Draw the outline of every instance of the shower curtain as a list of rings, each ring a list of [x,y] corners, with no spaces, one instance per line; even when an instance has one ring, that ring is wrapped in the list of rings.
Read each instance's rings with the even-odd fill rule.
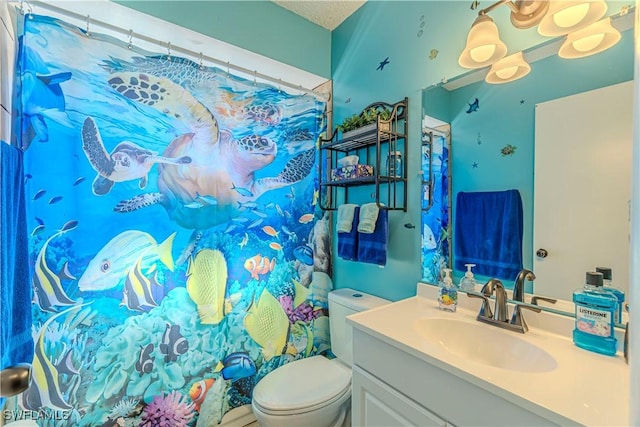
[[[34,378],[31,387],[13,402],[14,408],[39,414],[39,424],[81,426],[114,425],[216,425],[229,410],[250,403],[253,387],[266,374],[284,363],[326,351],[329,347],[327,294],[330,289],[327,221],[318,211],[317,142],[324,125],[324,103],[309,95],[296,95],[173,55],[146,52],[108,36],[88,32],[51,17],[27,15],[20,34],[16,74],[16,142],[24,149],[30,260],[33,279]]]

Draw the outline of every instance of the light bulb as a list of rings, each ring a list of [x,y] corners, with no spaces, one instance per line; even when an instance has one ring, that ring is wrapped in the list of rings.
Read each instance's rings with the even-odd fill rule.
[[[553,16],[553,19],[556,25],[563,28],[568,28],[573,26],[577,24],[585,18],[589,10],[589,3],[582,3],[565,9],[555,13]]]
[[[580,52],[586,52],[590,51],[595,48],[604,40],[605,34],[603,33],[599,33],[574,41],[572,44],[575,49]]]
[[[518,66],[516,65],[497,70],[495,74],[501,79],[505,80],[510,78],[513,77],[518,70]]]
[[[479,46],[470,50],[470,55],[473,60],[479,63],[485,62],[485,61],[489,60],[496,50],[496,46],[492,44],[487,45]]]

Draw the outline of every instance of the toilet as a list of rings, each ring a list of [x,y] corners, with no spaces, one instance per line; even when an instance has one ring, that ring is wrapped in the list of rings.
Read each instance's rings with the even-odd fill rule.
[[[347,288],[331,291],[328,296],[331,344],[335,359],[329,359],[323,356],[315,356],[294,361],[278,368],[266,375],[253,389],[252,408],[258,423],[261,427],[298,427],[302,426],[323,427],[349,427],[351,423],[351,396],[352,334],[351,327],[345,320],[348,315],[384,305],[390,301]]]

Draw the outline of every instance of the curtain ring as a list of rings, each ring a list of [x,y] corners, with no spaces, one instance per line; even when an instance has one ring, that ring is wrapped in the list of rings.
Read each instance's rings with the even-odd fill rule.
[[[86,18],[86,31],[85,35],[88,37],[92,36],[91,35],[90,30],[90,15],[87,15]]]
[[[227,61],[227,77],[231,76],[230,75],[230,61]]]
[[[167,50],[168,54],[167,52],[167,57],[168,61],[171,61],[171,42],[168,42]]]
[[[201,51],[199,54],[199,69],[202,70],[204,69],[203,62],[203,54]]]
[[[133,47],[133,41],[132,43],[133,37],[133,31],[131,28],[129,31],[128,39],[128,43],[127,47],[128,49],[132,49]]]
[[[257,76],[257,70],[254,70],[254,75],[253,86],[256,86],[257,82],[256,80]]]
[[[282,84],[282,80],[281,78],[277,79],[279,80],[278,88],[278,92],[282,92],[282,87],[281,89]]]

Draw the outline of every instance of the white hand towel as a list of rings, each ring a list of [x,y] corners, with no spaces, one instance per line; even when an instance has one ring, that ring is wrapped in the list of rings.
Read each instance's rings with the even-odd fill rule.
[[[359,205],[353,204],[343,204],[338,207],[337,228],[337,233],[350,233],[352,230],[352,226],[355,212],[355,208]]]
[[[361,233],[370,234],[374,233],[377,220],[378,219],[379,209],[376,203],[368,203],[361,206],[359,216],[359,220],[357,230]]]

